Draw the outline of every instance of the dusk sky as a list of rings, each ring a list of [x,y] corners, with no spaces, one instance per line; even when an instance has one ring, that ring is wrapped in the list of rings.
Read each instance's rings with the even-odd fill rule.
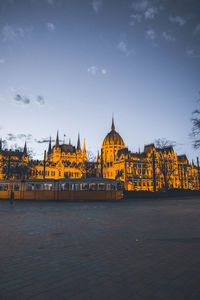
[[[153,142],[158,138],[165,138],[178,143],[174,150],[179,154],[186,154],[190,161],[199,155],[199,151],[193,149],[190,134],[192,125],[190,120],[192,111],[197,108],[200,88],[200,0],[54,0],[0,0],[0,105],[1,109],[0,128],[0,136],[8,141],[8,146],[23,146],[26,139],[28,148],[34,148],[35,157],[42,158],[43,152],[49,146],[45,142],[51,136],[54,140],[58,129],[61,140],[66,135],[65,142],[70,138],[73,144],[77,144],[77,136],[80,131],[82,145],[84,137],[86,141],[86,148],[96,153],[100,148],[106,134],[110,131],[112,114],[114,114],[116,129],[120,134],[129,150],[137,152],[139,148],[143,152],[144,145]]]

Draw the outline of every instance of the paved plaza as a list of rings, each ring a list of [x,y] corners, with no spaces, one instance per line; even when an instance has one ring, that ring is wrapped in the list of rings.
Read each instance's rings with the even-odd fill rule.
[[[200,299],[200,199],[188,198],[189,199],[151,200],[124,200],[117,202],[50,202],[18,201],[12,208],[8,201],[0,201],[0,299],[34,299],[65,299],[70,300],[95,299],[99,300],[108,299],[171,299]]]

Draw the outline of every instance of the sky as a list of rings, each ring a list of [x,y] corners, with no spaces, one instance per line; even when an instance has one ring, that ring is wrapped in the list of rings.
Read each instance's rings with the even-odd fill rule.
[[[192,111],[198,107],[200,84],[200,0],[0,0],[0,9],[0,136],[7,141],[7,147],[22,147],[26,139],[28,148],[33,151],[34,158],[42,159],[44,151],[48,146],[49,136],[54,140],[58,129],[61,142],[68,143],[69,137],[75,146],[80,132],[82,146],[85,137],[87,149],[95,154],[100,150],[104,138],[110,130],[112,115],[114,115],[116,129],[120,134],[129,150],[134,152],[143,151],[145,145],[153,142],[160,137],[176,142],[175,151],[179,154],[186,154],[190,161],[200,155],[198,150],[193,149],[190,134],[192,125],[191,121]]]

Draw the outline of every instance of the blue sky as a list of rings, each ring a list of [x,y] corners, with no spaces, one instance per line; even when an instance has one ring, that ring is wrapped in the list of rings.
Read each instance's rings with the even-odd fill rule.
[[[192,141],[189,137],[191,130],[191,113],[197,107],[200,85],[200,6],[199,0],[120,0],[20,0],[2,0],[0,4],[0,105],[1,109],[0,136],[7,141],[9,147],[22,146],[26,139],[28,147],[34,149],[35,157],[42,158],[49,136],[55,138],[57,129],[62,140],[65,133],[67,142],[70,137],[74,145],[77,141],[78,132],[80,132],[82,144],[85,137],[87,148],[95,153],[99,150],[105,136],[110,129],[112,114],[114,114],[116,129],[121,135],[127,147],[133,151],[143,150],[144,145],[163,137],[178,143],[174,150],[181,154],[186,153],[189,159],[196,159],[200,152],[192,148]]]

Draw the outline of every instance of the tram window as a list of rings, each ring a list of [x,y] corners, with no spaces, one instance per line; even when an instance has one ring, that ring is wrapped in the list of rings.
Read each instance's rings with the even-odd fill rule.
[[[111,190],[111,184],[107,184],[106,186],[106,190]]]
[[[89,184],[83,184],[82,187],[83,190],[89,190]]]
[[[19,184],[14,184],[14,189],[15,191],[19,191]]]
[[[90,184],[90,190],[95,191],[96,191],[98,186],[96,185],[98,184]]]
[[[0,186],[0,191],[7,191],[8,189],[8,185],[7,184],[3,184],[1,185]]]
[[[111,186],[111,190],[115,190],[115,185],[113,183]]]
[[[52,184],[49,184],[45,183],[44,186],[44,190],[52,190]]]
[[[99,190],[105,190],[105,185],[103,184],[99,184]]]
[[[35,187],[36,190],[42,190],[42,187],[41,189],[42,185],[40,184],[36,184]]]
[[[26,184],[26,191],[32,191],[32,184]]]

